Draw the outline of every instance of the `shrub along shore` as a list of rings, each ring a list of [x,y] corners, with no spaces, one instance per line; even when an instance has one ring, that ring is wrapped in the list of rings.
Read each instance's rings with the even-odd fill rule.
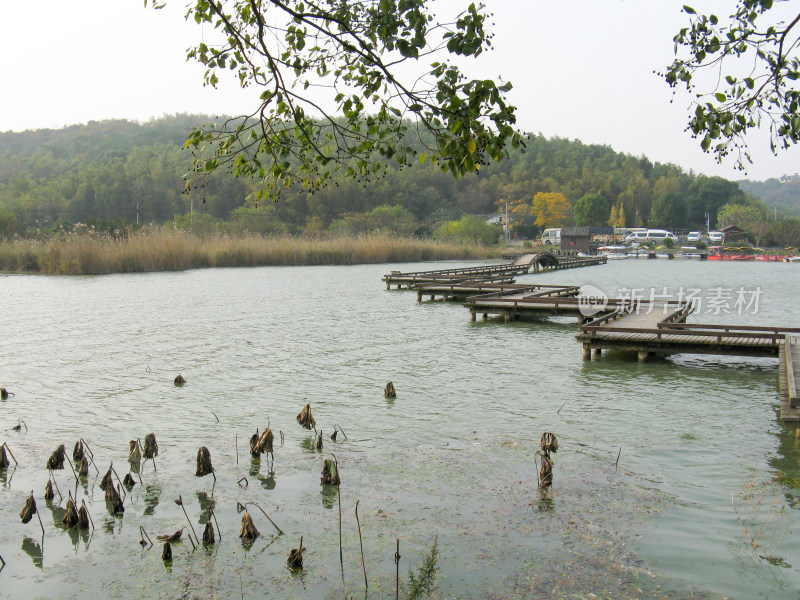
[[[212,267],[327,265],[340,265],[438,260],[488,258],[497,251],[478,244],[425,240],[377,233],[355,237],[312,238],[292,237],[264,237],[250,234],[236,235],[223,234],[197,235],[173,228],[151,228],[116,236],[91,232],[36,239],[17,239],[0,242],[0,271],[74,275],[167,271]]]

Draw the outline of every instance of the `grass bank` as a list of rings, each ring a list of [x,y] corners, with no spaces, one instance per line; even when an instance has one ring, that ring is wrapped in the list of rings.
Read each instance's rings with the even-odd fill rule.
[[[255,235],[232,235],[222,234],[202,236],[175,229],[159,228],[141,230],[120,238],[94,233],[60,236],[41,240],[19,239],[0,243],[0,272],[33,272],[45,274],[97,274],[164,271],[211,267],[314,265],[336,265],[482,258],[492,256],[492,250],[478,245],[432,241],[378,234],[349,238],[342,237],[319,239],[287,237],[267,238]]]

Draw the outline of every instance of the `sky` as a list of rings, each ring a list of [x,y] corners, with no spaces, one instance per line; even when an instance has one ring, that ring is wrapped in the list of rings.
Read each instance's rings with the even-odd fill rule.
[[[690,98],[685,92],[677,95],[653,72],[672,62],[674,34],[689,23],[681,8],[684,1],[662,0],[484,0],[493,15],[494,50],[461,65],[470,77],[501,78],[515,85],[508,98],[517,108],[518,126],[524,131],[609,146],[617,151],[677,165],[688,171],[733,179],[761,180],[800,172],[800,146],[773,157],[764,131],[748,140],[753,161],[744,174],[736,169],[732,156],[719,165],[686,131]],[[32,3],[3,0],[0,42],[0,132],[58,127],[115,118],[143,121],[174,113],[243,114],[254,110],[259,90],[240,90],[235,79],[223,80],[217,89],[202,86],[203,66],[186,60],[186,49],[212,35],[184,17],[186,0],[167,0],[167,8],[158,11],[143,6],[143,0],[81,0],[77,2],[42,0]],[[713,12],[722,17],[735,9],[734,0],[698,0],[691,5],[700,12]],[[466,5],[466,0],[437,0],[444,14]]]

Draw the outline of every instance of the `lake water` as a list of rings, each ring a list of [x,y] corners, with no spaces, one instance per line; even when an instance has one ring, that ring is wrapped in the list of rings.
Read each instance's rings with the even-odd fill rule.
[[[415,292],[385,290],[383,273],[460,266],[464,262],[341,267],[213,269],[173,273],[87,277],[0,276],[1,385],[15,394],[0,404],[0,436],[21,464],[0,474],[0,598],[341,598],[365,595],[355,508],[358,504],[370,598],[395,598],[395,541],[400,537],[400,593],[438,539],[437,598],[642,598],[796,598],[800,583],[800,452],[794,430],[779,422],[776,359],[681,356],[641,364],[623,353],[583,362],[573,318],[503,324],[500,320],[470,323],[468,310],[457,303],[417,302]],[[632,290],[644,297],[703,296],[705,304],[689,321],[800,326],[800,265],[629,260],[576,270],[523,276],[517,281],[595,286],[612,296]],[[92,448],[99,471],[78,483],[69,468],[54,472],[60,491],[86,501],[97,529],[90,535],[59,527],[65,501],[44,502],[47,457],[63,442],[69,454],[80,437]],[[121,517],[110,515],[98,483],[111,462],[121,477],[128,471],[128,441],[154,431],[161,449],[155,465],[146,461]],[[162,563],[160,546],[141,548],[139,526],[153,538],[187,526],[179,495],[199,535],[213,507],[223,536],[217,545],[193,551],[187,539],[173,547],[172,565]],[[538,492],[536,452],[546,430],[559,436],[552,490]],[[238,503],[257,502],[285,533],[279,537],[259,509],[249,508],[261,536],[249,547],[240,542]],[[340,465],[343,573],[339,561],[339,502],[335,489],[319,485],[322,461],[334,454]],[[274,461],[250,459],[247,438],[269,424],[277,436]],[[326,444],[321,452],[294,417],[308,402]],[[218,479],[195,477],[195,458],[201,445],[209,448]],[[46,534],[35,520],[22,525],[18,514],[33,489]],[[301,537],[306,548],[303,573],[289,572],[284,562]],[[383,386],[391,379],[397,388],[397,400],[384,400]],[[179,372],[189,381],[183,388],[172,385]],[[335,423],[347,434],[331,441]]]

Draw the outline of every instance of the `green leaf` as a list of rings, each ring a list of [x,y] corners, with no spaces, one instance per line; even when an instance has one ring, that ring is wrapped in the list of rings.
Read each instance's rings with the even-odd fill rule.
[[[692,8],[684,4],[683,9],[687,14],[696,14],[696,11]]]
[[[467,141],[466,148],[469,153],[469,154],[473,154],[475,151],[477,146],[475,140],[471,139]]]
[[[718,93],[715,93],[715,98],[716,98],[718,102],[724,102],[728,99],[727,98],[726,94],[720,92],[716,92]]]

